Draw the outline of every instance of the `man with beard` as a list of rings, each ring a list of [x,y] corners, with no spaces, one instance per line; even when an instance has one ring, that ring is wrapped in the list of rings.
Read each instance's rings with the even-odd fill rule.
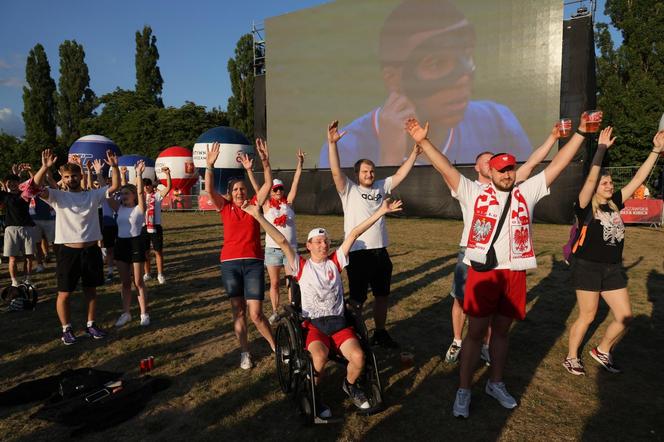
[[[70,310],[69,299],[80,279],[88,304],[85,334],[96,340],[105,338],[106,333],[95,324],[96,302],[96,287],[104,284],[104,271],[102,254],[97,242],[102,239],[98,213],[98,208],[103,200],[119,188],[120,178],[116,155],[108,149],[106,162],[112,169],[112,186],[83,191],[81,183],[83,177],[80,165],[68,163],[60,167],[60,174],[66,191],[47,188],[40,194],[56,212],[55,244],[60,245],[57,249],[57,266],[56,270],[58,294],[56,304],[57,311],[62,327],[62,342],[66,345],[73,345],[76,340],[70,320]],[[37,185],[41,185],[45,179],[48,169],[52,167],[57,159],[51,150],[47,149],[42,152],[42,166],[33,179]]]
[[[459,10],[447,1],[404,0],[387,18],[380,33],[379,52],[383,80],[389,96],[382,106],[357,119],[341,130],[348,133],[338,146],[343,167],[351,167],[358,158],[367,158],[378,166],[399,165],[408,155],[409,146],[403,130],[403,121],[411,117],[432,123],[432,131],[429,135],[453,164],[472,163],[477,155],[489,145],[496,152],[508,150],[519,159],[525,159],[532,151],[531,145],[518,120],[506,106],[490,101],[470,101],[475,68],[474,58],[475,34],[473,26]],[[320,157],[320,167],[329,167],[327,146],[323,146]]]
[[[586,121],[583,116],[577,131],[543,171],[521,183],[516,183],[516,160],[512,154],[500,153],[492,156],[489,162],[491,183],[483,187],[463,176],[428,138],[428,122],[423,129],[415,119],[407,119],[406,129],[410,135],[422,148],[428,158],[471,217],[471,224],[464,261],[469,266],[464,299],[464,311],[468,317],[468,331],[462,345],[460,372],[460,383],[453,409],[454,417],[468,417],[471,398],[470,388],[474,370],[479,358],[482,341],[490,324],[491,326],[490,352],[491,366],[485,392],[497,400],[504,408],[513,409],[518,403],[508,392],[503,381],[503,373],[507,357],[508,333],[514,319],[521,320],[525,319],[526,293],[526,270],[537,266],[532,237],[533,208],[540,199],[548,195],[550,186],[574,157],[585,139]]]

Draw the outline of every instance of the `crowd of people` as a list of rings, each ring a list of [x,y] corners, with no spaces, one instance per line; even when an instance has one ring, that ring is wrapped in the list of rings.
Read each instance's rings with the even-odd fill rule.
[[[309,231],[306,242],[309,259],[298,253],[294,205],[305,156],[299,149],[294,177],[287,195],[283,180],[273,179],[267,142],[257,139],[255,159],[245,154],[240,159],[248,180],[230,179],[225,195],[216,191],[213,181],[214,164],[222,147],[217,142],[208,147],[205,186],[225,228],[220,258],[221,284],[231,303],[234,330],[241,349],[240,368],[249,370],[253,365],[247,337],[248,317],[274,352],[275,344],[272,327],[279,318],[282,268],[289,284],[289,301],[294,283],[299,287],[306,340],[316,373],[316,382],[321,382],[331,352],[339,353],[349,361],[343,389],[359,409],[368,408],[366,396],[356,381],[363,369],[365,357],[355,331],[346,323],[342,273],[345,268],[349,284],[349,299],[361,307],[372,292],[374,329],[369,344],[393,350],[400,346],[386,330],[392,272],[385,215],[402,210],[402,201],[393,201],[389,195],[404,181],[420,155],[425,155],[461,206],[464,225],[450,294],[454,299],[451,312],[452,340],[444,355],[447,363],[459,362],[460,380],[453,407],[453,416],[469,417],[472,378],[480,358],[490,367],[485,392],[509,410],[519,405],[504,383],[511,324],[526,317],[526,270],[537,267],[532,222],[536,203],[549,194],[551,185],[572,160],[588,136],[585,117],[581,118],[579,127],[542,171],[531,177],[534,168],[547,157],[560,136],[557,126],[520,168],[511,153],[483,151],[475,159],[476,180],[466,178],[428,138],[429,126],[409,117],[404,128],[415,144],[394,175],[376,180],[374,163],[367,159],[356,160],[352,178],[342,171],[337,144],[345,134],[336,120],[327,127],[328,156],[333,182],[343,206],[344,239],[337,251],[330,250],[330,236],[323,226]],[[158,283],[165,284],[160,203],[171,189],[170,171],[165,189],[157,190],[151,180],[143,177],[146,165],[139,160],[129,178],[110,150],[105,161],[88,162],[85,169],[77,157],[59,167],[57,183],[52,169],[58,160],[49,149],[41,154],[41,166],[36,172],[27,164],[18,165],[4,178],[0,199],[5,211],[4,256],[8,258],[12,285],[30,281],[32,270],[38,271],[55,255],[58,292],[56,306],[65,346],[76,342],[69,306],[71,295],[80,283],[88,305],[85,333],[95,339],[103,339],[107,334],[96,322],[96,288],[112,280],[116,268],[121,285],[122,313],[114,325],[119,328],[131,322],[132,290],[136,290],[142,327],[150,324],[147,282],[150,278],[150,248],[155,250]],[[579,232],[575,240],[571,275],[580,313],[569,331],[569,352],[562,365],[572,375],[586,374],[579,350],[602,296],[615,318],[589,355],[610,373],[620,372],[611,355],[624,333],[632,316],[625,276],[621,266],[625,231],[619,212],[624,202],[646,179],[664,148],[664,131],[656,133],[651,152],[629,184],[616,191],[609,174],[600,167],[606,152],[614,143],[611,126],[599,133],[599,145],[574,207]],[[265,268],[270,279],[269,293],[272,315],[264,316]],[[253,172],[254,161],[261,161],[264,182],[260,186]],[[330,408],[321,403],[317,408],[321,417],[330,417]],[[266,232],[265,249],[261,240],[261,227]],[[17,266],[24,261],[22,278]],[[249,184],[256,194],[249,199]],[[110,167],[110,184],[106,179]]]

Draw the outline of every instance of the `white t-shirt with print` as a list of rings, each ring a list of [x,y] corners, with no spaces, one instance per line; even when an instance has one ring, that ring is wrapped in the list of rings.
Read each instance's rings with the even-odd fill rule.
[[[469,212],[464,204],[460,204],[460,208],[462,213],[463,229],[461,239],[459,244],[461,248],[467,246],[469,234],[472,222],[472,212],[473,211]],[[458,200],[458,194],[453,190],[451,190],[451,196]],[[487,185],[482,183],[475,179],[474,183],[480,186],[484,186]]]
[[[292,270],[300,286],[302,310],[303,317],[311,319],[328,316],[342,316],[344,312],[343,286],[341,273],[347,264],[347,257],[340,248],[328,256],[324,262],[316,263],[309,259],[307,260],[296,254],[295,266]]]
[[[349,235],[352,229],[374,214],[381,206],[387,194],[391,193],[392,187],[392,176],[382,180],[376,180],[371,188],[367,188],[359,185],[346,177],[346,185],[343,191],[339,193],[344,211],[344,226],[345,238]],[[383,248],[388,246],[388,240],[385,222],[385,218],[381,217],[378,221],[359,237],[352,246],[351,251]]]
[[[532,233],[532,222],[534,214],[534,208],[537,202],[545,196],[549,195],[550,191],[546,184],[545,172],[543,171],[533,177],[517,185],[528,207],[528,212],[530,216],[531,224],[530,228]],[[472,224],[475,202],[477,198],[483,191],[483,186],[479,185],[465,177],[461,176],[457,192],[457,198],[466,211],[468,219],[468,224]],[[494,243],[494,247],[498,264],[496,269],[510,269],[509,218],[506,218],[498,237]],[[503,192],[496,189],[496,196],[500,204],[501,213],[508,196],[510,192]],[[466,257],[463,262],[470,266],[470,260]],[[463,222],[466,223],[465,217]]]
[[[100,226],[98,209],[101,203],[107,196],[107,187],[85,191],[75,192],[48,189],[48,196],[46,200],[56,212],[55,237],[55,244],[76,243],[88,242],[101,240],[102,236]]]

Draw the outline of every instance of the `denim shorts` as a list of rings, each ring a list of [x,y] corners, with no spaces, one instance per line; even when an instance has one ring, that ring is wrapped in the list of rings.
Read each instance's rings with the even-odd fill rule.
[[[271,266],[278,266],[276,267],[285,266],[289,265],[286,257],[282,250],[279,248],[266,247],[264,255],[264,264],[266,267]]]
[[[457,261],[454,272],[454,276],[450,293],[451,296],[459,301],[463,306],[466,278],[467,280],[468,266],[463,262],[465,255],[466,247],[460,247],[457,257]]]
[[[264,275],[264,268],[262,260],[256,259],[238,259],[221,262],[222,283],[226,292],[229,297],[244,297],[245,300],[254,300],[263,301],[265,288]]]

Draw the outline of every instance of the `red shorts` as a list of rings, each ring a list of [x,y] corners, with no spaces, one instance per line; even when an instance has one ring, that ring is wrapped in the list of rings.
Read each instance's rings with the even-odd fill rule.
[[[476,317],[486,317],[497,313],[506,317],[521,320],[525,319],[526,293],[526,271],[513,271],[509,269],[496,269],[486,272],[477,272],[469,266],[465,289],[463,310],[468,315]]]
[[[339,349],[344,342],[350,339],[358,339],[353,327],[347,327],[338,331],[331,336],[325,334],[317,328],[308,320],[302,323],[303,328],[308,331],[305,346],[306,350],[312,342],[319,341],[323,343],[328,349],[337,353],[341,354]]]

